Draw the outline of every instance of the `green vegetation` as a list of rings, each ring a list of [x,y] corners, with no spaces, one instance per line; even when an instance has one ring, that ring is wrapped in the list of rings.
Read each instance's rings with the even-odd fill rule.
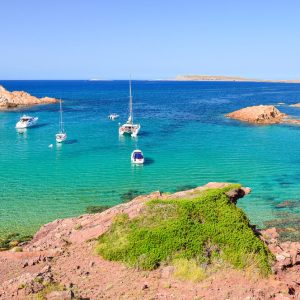
[[[178,258],[179,259],[175,259],[172,263],[174,265],[175,269],[175,274],[174,272],[175,277],[177,277],[181,279],[185,279],[196,282],[196,281],[200,281],[206,278],[207,277],[204,269],[200,266],[199,266],[198,262],[194,259]]]
[[[90,206],[86,207],[86,212],[90,214],[99,213],[100,213],[110,208],[111,208],[111,206],[105,205],[98,205],[96,206]]]
[[[152,270],[163,264],[174,264],[178,277],[187,277],[187,279],[197,280],[205,277],[204,270],[213,265],[215,261],[224,265],[229,265],[238,269],[255,268],[262,275],[268,275],[273,257],[264,243],[254,233],[244,212],[231,203],[226,193],[231,189],[239,187],[238,185],[233,185],[223,189],[212,189],[194,195],[194,198],[188,199],[154,200],[148,203],[147,209],[139,216],[130,220],[127,215],[123,214],[117,216],[108,232],[100,237],[97,248],[97,252],[108,260],[120,261],[137,268],[147,270]],[[191,278],[184,274],[193,273]]]
[[[82,229],[82,225],[79,223],[77,223],[74,227],[75,230],[81,230]]]
[[[0,251],[8,250],[12,248],[16,247],[23,242],[28,241],[32,239],[32,236],[30,235],[21,235],[17,233],[13,233],[11,234],[10,234],[1,238],[0,239]]]

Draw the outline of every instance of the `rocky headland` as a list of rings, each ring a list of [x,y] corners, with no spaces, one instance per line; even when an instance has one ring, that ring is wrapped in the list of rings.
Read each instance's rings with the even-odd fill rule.
[[[249,224],[246,217],[236,206],[238,199],[248,194],[251,189],[225,183],[210,183],[201,187],[173,194],[154,192],[148,195],[140,196],[127,203],[124,203],[108,209],[100,213],[83,215],[79,217],[57,220],[43,226],[35,235],[32,240],[7,251],[0,252],[0,299],[173,299],[300,299],[300,242],[279,242],[277,232],[275,228],[259,232]],[[260,262],[255,259],[257,254],[253,253],[251,261],[246,262],[247,268],[237,268],[216,258],[222,256],[221,249],[212,243],[214,235],[206,246],[204,256],[210,260],[199,265],[206,273],[198,280],[183,279],[177,275],[197,272],[197,265],[191,265],[194,269],[190,272],[189,265],[183,265],[180,270],[167,260],[149,271],[142,268],[130,267],[126,264],[112,260],[106,260],[95,251],[99,245],[99,237],[114,237],[117,244],[113,251],[123,250],[127,246],[126,235],[141,222],[151,230],[155,229],[150,222],[155,221],[153,207],[158,210],[163,226],[170,220],[173,225],[174,209],[177,202],[184,205],[179,210],[193,208],[189,205],[200,207],[200,212],[192,210],[188,214],[189,226],[201,226],[209,223],[210,218],[223,228],[234,228],[224,241],[232,242],[236,233],[245,240],[241,240],[242,245],[238,245],[236,255],[239,256],[248,246],[251,239],[261,254],[256,258],[273,257],[268,276],[259,275],[257,267]],[[120,221],[125,216],[134,223],[124,231],[119,231]],[[153,208],[147,219],[140,218],[149,208]],[[207,208],[205,204],[216,206],[202,214],[201,210]],[[220,219],[218,224],[214,218],[222,215],[230,218]],[[195,240],[200,235],[196,231]],[[245,230],[245,236],[239,234]],[[148,257],[140,256],[142,260]],[[154,237],[150,241],[156,242]],[[255,248],[246,250],[251,252]],[[214,251],[216,256],[212,258]],[[225,247],[225,252],[229,249]],[[233,215],[236,219],[232,220]]]
[[[0,110],[5,110],[22,107],[37,105],[44,104],[49,104],[58,102],[58,100],[57,99],[48,97],[38,98],[27,93],[23,91],[16,91],[10,92],[6,90],[3,86],[0,86]]]
[[[296,107],[300,108],[300,103],[296,103],[289,106]]]
[[[264,82],[285,83],[300,83],[300,80],[270,80],[266,79],[248,78],[236,76],[230,76],[210,75],[179,75],[174,79],[177,81],[217,81],[238,82]]]
[[[275,106],[271,105],[261,105],[257,106],[254,106],[243,108],[239,110],[226,114],[226,117],[237,120],[250,123],[257,124],[271,124],[282,123],[299,124],[300,120],[292,119],[287,115],[279,111]]]

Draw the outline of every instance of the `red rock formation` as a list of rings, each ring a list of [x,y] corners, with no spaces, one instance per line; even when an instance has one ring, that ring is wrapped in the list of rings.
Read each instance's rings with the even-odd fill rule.
[[[279,123],[283,122],[283,119],[288,116],[287,115],[280,112],[275,106],[269,105],[259,105],[261,106],[256,106],[248,107],[235,111],[226,115],[227,117],[238,120],[252,123],[263,124],[270,124]]]
[[[29,106],[41,104],[47,104],[54,103],[58,102],[58,100],[53,98],[46,97],[42,98],[38,98],[27,93],[23,91],[18,91],[10,92],[6,90],[3,86],[0,86],[0,110],[4,110],[21,106]]]

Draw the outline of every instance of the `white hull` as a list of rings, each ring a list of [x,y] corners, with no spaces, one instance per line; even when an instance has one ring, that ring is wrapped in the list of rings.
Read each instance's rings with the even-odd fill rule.
[[[113,121],[118,118],[119,118],[119,115],[115,114],[112,114],[108,116],[109,119]]]
[[[57,134],[56,135],[56,140],[59,144],[60,143],[64,142],[67,138],[67,134],[65,133],[59,133]]]
[[[144,159],[145,161],[143,154],[141,150],[134,150],[131,155],[131,162],[134,164],[144,164]]]
[[[18,129],[22,129],[31,127],[37,123],[38,119],[38,117],[35,117],[27,121],[21,121],[21,120],[16,123],[16,128]]]

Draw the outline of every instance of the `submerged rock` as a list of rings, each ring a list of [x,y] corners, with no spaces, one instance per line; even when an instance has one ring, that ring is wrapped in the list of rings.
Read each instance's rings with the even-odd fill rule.
[[[276,208],[293,208],[298,206],[297,202],[296,201],[286,200],[276,205]]]
[[[54,98],[46,97],[42,98],[38,98],[27,93],[23,91],[16,91],[10,92],[6,90],[3,86],[0,86],[0,110],[4,110],[14,108],[21,106],[29,106],[41,104],[47,104],[54,103],[58,102],[58,100]]]

